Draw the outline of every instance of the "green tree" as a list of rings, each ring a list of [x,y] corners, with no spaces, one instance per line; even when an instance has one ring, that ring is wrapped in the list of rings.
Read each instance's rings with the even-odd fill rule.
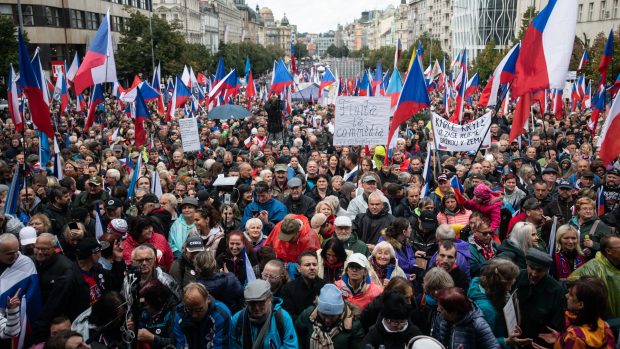
[[[132,12],[118,45],[118,49],[115,53],[117,72],[119,79],[123,78],[130,80],[135,74],[142,73],[150,74],[152,69],[151,40],[151,35],[149,31],[149,18],[136,11]],[[183,69],[186,47],[184,36],[180,31],[181,25],[177,22],[170,23],[156,16],[152,16],[152,36],[155,54],[155,62],[161,61],[162,76],[178,74]]]
[[[532,20],[538,15],[538,11],[536,11],[536,7],[531,6],[526,9],[526,10],[523,15],[522,22],[518,35],[513,39],[513,43],[515,44],[523,39],[525,32],[529,26]]]
[[[591,47],[589,47],[589,53],[590,61],[584,70],[587,78],[592,80],[593,84],[593,90],[600,78],[600,74],[598,70],[598,67],[600,63],[608,37],[608,32],[605,33],[601,32],[595,38],[592,43]],[[620,41],[620,33],[614,33],[614,49],[611,63],[608,70],[607,79],[607,83],[610,84],[614,82],[616,77],[620,71],[620,45],[618,44]]]
[[[476,72],[478,72],[481,81],[485,81],[493,72],[503,57],[503,52],[497,49],[495,40],[493,39],[489,41],[483,50],[479,52],[476,58],[473,63],[474,72],[471,72],[470,75],[472,75]]]
[[[10,64],[13,63],[15,70],[18,71],[18,56],[17,33],[16,27],[11,16],[0,16],[0,47],[3,47],[0,51],[0,74],[6,77],[8,74]]]
[[[422,65],[424,69],[430,65],[434,64],[434,61],[437,60],[441,64],[442,57],[446,56],[446,61],[449,62],[449,55],[445,52],[443,50],[440,40],[431,37],[430,33],[425,32],[417,39],[421,42],[424,53],[424,57]],[[417,49],[417,40],[408,52],[411,52]],[[409,54],[406,59],[407,59],[407,63],[409,62],[411,55]],[[432,58],[432,62],[430,61]]]
[[[295,55],[297,59],[302,59],[300,58],[308,57],[308,52],[306,44],[301,42],[297,42],[294,46],[295,51]]]
[[[220,44],[220,50],[218,54],[224,58],[226,69],[236,68],[240,76],[244,75],[245,67],[245,58],[249,55],[254,76],[264,73],[272,68],[274,60],[284,57],[284,51],[274,46],[264,47],[255,43],[245,42],[244,43]],[[212,63],[209,67],[210,71],[215,71],[217,59],[213,59]]]

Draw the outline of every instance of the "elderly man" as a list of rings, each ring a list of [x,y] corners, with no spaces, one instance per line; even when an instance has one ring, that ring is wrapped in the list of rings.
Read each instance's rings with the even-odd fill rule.
[[[107,170],[105,175],[104,182],[104,189],[110,196],[114,196],[114,192],[116,188],[122,188],[126,189],[120,180],[121,176],[119,170],[111,168]]]
[[[351,220],[348,216],[340,216],[335,218],[334,225],[334,233],[330,239],[338,238],[337,239],[343,244],[345,249],[353,251],[355,253],[360,253],[366,256],[370,255],[367,245],[363,241],[359,240],[357,235],[353,233],[352,228],[353,224]]]
[[[225,304],[213,298],[204,285],[192,282],[183,288],[183,305],[175,315],[173,323],[173,331],[177,340],[176,348],[229,348],[231,313]]]
[[[146,283],[149,279],[158,279],[163,285],[167,287],[171,295],[171,304],[178,304],[181,300],[181,292],[179,287],[175,280],[168,274],[163,271],[160,267],[156,266],[156,253],[154,248],[150,245],[143,244],[135,248],[131,253],[131,262],[130,273],[132,270],[139,271],[139,275],[138,275],[140,287]],[[123,287],[127,286],[127,278],[125,278]]]
[[[602,238],[600,242],[600,251],[596,253],[595,258],[589,261],[573,272],[569,277],[569,281],[578,279],[582,276],[592,276],[600,278],[606,285],[608,292],[608,297],[609,317],[607,320],[611,327],[617,330],[620,325],[620,237],[613,235],[609,235]]]
[[[545,345],[538,335],[549,332],[547,326],[561,332],[564,328],[564,310],[566,307],[566,302],[565,291],[561,284],[548,274],[549,268],[553,265],[553,261],[550,255],[535,248],[529,248],[526,254],[527,269],[521,271],[516,283],[517,294],[521,317],[522,338],[531,338],[538,344]]]
[[[358,214],[367,212],[368,206],[369,195],[375,192],[381,193],[377,188],[377,179],[372,175],[365,175],[362,179],[363,194],[355,197],[349,204],[347,210],[347,214],[353,221],[357,216]],[[391,208],[388,200],[385,196],[381,195],[381,200],[384,202],[388,212],[391,213]]]
[[[86,182],[87,189],[79,194],[75,199],[72,204],[72,208],[83,207],[88,209],[92,209],[95,201],[99,201],[104,202],[110,198],[109,194],[103,190],[103,184],[102,180],[100,176],[91,176]]]
[[[288,210],[282,202],[272,197],[272,192],[268,183],[261,181],[254,186],[254,192],[256,195],[256,200],[248,204],[244,210],[241,226],[245,226],[248,219],[253,218],[259,218],[263,223],[263,232],[265,235],[269,234],[273,225],[283,220],[288,212]]]
[[[286,216],[284,220],[276,225],[272,232],[267,239],[264,246],[268,246],[274,249],[276,256],[285,262],[294,263],[297,259],[304,251],[309,250],[315,251],[320,249],[320,243],[317,234],[311,228],[307,218],[302,215],[291,215]]]
[[[36,239],[34,250],[34,260],[38,275],[43,305],[40,316],[33,322],[33,328],[35,343],[41,342],[49,336],[49,326],[52,319],[60,315],[66,315],[73,321],[76,317],[89,307],[89,286],[84,280],[77,265],[66,257],[55,252],[56,237],[48,233],[43,233]]]
[[[381,231],[389,226],[395,219],[389,212],[388,205],[384,204],[382,195],[378,192],[372,192],[368,198],[368,207],[365,213],[358,214],[353,222],[353,231],[359,236],[361,240],[367,244],[370,251],[374,248],[374,246],[381,235]]]
[[[270,284],[266,281],[260,279],[249,282],[244,291],[244,296],[246,307],[235,314],[232,319],[231,330],[231,348],[259,348],[263,349],[274,348],[298,348],[298,341],[296,332],[293,325],[293,321],[287,311],[281,308],[282,300],[272,296]]]
[[[290,194],[285,197],[282,202],[288,209],[290,213],[295,214],[301,214],[311,218],[314,214],[316,203],[312,198],[308,196],[303,193],[303,188],[301,179],[297,177],[294,177],[287,181],[288,190]]]
[[[288,166],[285,164],[276,164],[274,168],[275,172],[273,181],[271,185],[274,197],[279,200],[283,200],[290,192],[289,189],[291,189],[287,186],[288,176]]]

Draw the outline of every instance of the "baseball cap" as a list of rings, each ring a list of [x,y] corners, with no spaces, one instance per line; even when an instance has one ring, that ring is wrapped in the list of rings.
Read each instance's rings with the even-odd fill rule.
[[[511,158],[511,160],[518,160],[522,159],[521,155],[518,153],[514,153]]]
[[[421,225],[424,230],[432,230],[434,231],[437,227],[438,224],[436,216],[432,211],[425,211],[421,213],[419,218]]]
[[[277,172],[287,172],[288,170],[288,168],[286,164],[276,164],[274,168],[274,171]]]
[[[27,226],[22,228],[19,232],[19,237],[20,243],[22,246],[31,244],[35,244],[37,236],[36,231],[33,227],[29,226]]]
[[[372,181],[376,182],[376,178],[374,176],[370,175],[367,175],[363,177],[362,180],[363,183],[367,183]]]
[[[363,254],[359,253],[353,253],[346,259],[344,267],[346,271],[347,266],[352,263],[356,264],[362,267],[367,269],[368,267],[368,260]]]
[[[113,208],[115,209],[123,206],[123,205],[120,199],[113,197],[109,198],[111,199],[106,200],[105,204],[105,208],[107,209],[109,208]]]
[[[594,175],[592,171],[588,170],[581,172],[581,177],[590,178],[594,178]]]
[[[558,182],[557,187],[560,189],[572,189],[573,187],[570,182],[571,181],[564,179],[562,179]]]
[[[272,295],[270,283],[264,280],[260,279],[256,279],[247,283],[247,285],[244,290],[244,298],[246,302],[251,301],[261,301],[266,299]]]
[[[613,168],[615,169],[612,169],[608,171],[607,170],[607,174],[615,175],[616,176],[620,176],[620,170]]]
[[[189,252],[198,252],[203,251],[205,250],[204,245],[202,240],[203,239],[198,236],[192,236],[187,238],[186,243],[186,247]]]
[[[87,182],[97,186],[101,186],[102,184],[102,178],[99,176],[91,176]]]
[[[288,188],[294,188],[302,186],[302,184],[301,180],[297,177],[292,177],[294,178],[289,179],[287,183]]]
[[[150,194],[146,194],[139,202],[139,205],[143,205],[149,203],[159,203],[159,200],[156,195],[149,193]]]
[[[335,218],[334,222],[334,226],[341,227],[352,227],[352,223],[351,219],[347,216],[339,216]]]
[[[89,257],[93,254],[101,251],[103,246],[99,242],[96,238],[92,237],[84,237],[77,245],[76,252],[76,256],[80,259],[85,259]]]
[[[117,233],[121,235],[127,234],[128,228],[127,220],[118,218],[117,219],[113,219],[108,225],[107,229],[109,233]]]
[[[298,219],[292,218],[285,218],[280,227],[280,231],[278,235],[278,239],[282,241],[288,242],[292,240],[302,227],[302,223]]]
[[[437,179],[438,182],[445,181],[449,180],[448,179],[446,174],[442,174],[438,176]]]

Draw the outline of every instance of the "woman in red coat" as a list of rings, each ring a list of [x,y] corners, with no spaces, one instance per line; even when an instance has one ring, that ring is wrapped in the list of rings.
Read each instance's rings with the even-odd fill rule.
[[[126,238],[123,243],[123,257],[128,266],[131,264],[131,252],[138,246],[142,244],[151,244],[157,251],[157,255],[158,265],[162,267],[167,272],[174,260],[174,259],[171,249],[166,238],[162,235],[154,232],[153,228],[154,226],[151,220],[145,217],[138,217],[134,222],[133,227],[129,231]]]

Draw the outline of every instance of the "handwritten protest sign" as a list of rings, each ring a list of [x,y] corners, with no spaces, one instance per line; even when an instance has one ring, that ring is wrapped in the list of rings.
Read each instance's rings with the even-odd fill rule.
[[[462,125],[452,123],[436,114],[432,113],[432,125],[434,136],[438,150],[449,151],[476,151],[482,142],[482,149],[490,148],[491,140],[491,133],[486,131],[490,128],[492,114],[490,112],[470,123]]]
[[[184,152],[191,152],[200,150],[200,141],[197,124],[197,118],[187,118],[185,119],[180,119],[179,124],[181,133],[182,145]]]
[[[386,97],[347,97],[338,97],[336,100],[334,133],[333,142],[334,145],[348,146],[357,145],[386,145],[389,128],[390,106],[390,98]]]

